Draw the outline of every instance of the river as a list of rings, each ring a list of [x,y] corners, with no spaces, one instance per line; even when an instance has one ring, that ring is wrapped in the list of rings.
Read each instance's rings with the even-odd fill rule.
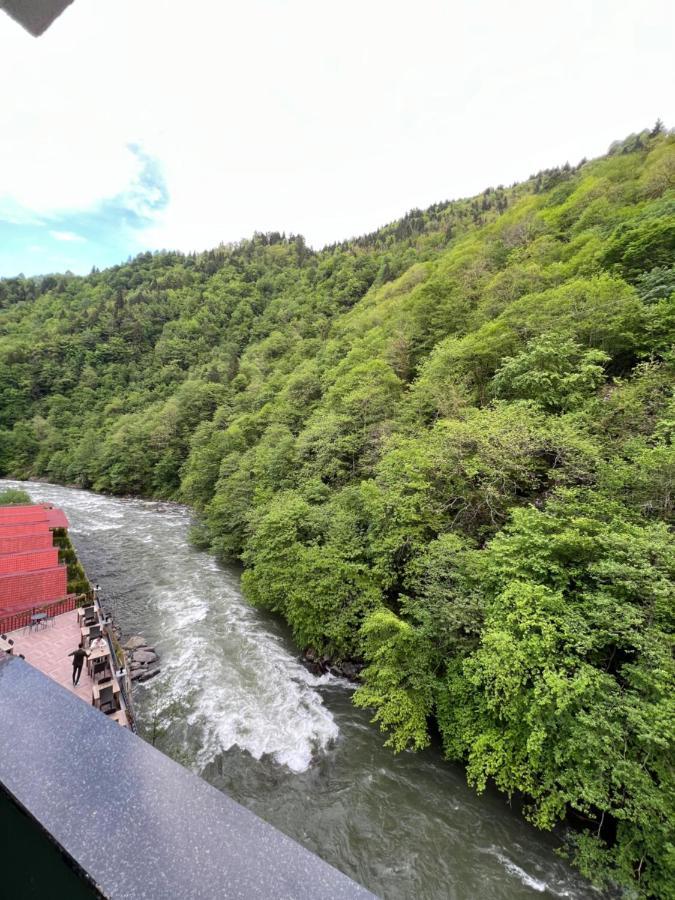
[[[49,500],[64,509],[71,523],[71,536],[91,580],[101,584],[101,598],[125,636],[141,632],[161,656],[161,675],[133,691],[140,733],[156,746],[386,900],[489,900],[543,897],[584,898],[596,893],[555,854],[556,839],[533,829],[494,791],[478,797],[466,784],[462,767],[444,763],[437,749],[396,755],[383,747],[383,739],[366,712],[350,705],[351,686],[331,676],[314,677],[304,667],[283,623],[249,606],[241,595],[238,569],[220,566],[209,554],[193,549],[187,540],[191,512],[178,505],[106,497],[80,490],[39,483],[2,482],[28,491],[34,500]]]

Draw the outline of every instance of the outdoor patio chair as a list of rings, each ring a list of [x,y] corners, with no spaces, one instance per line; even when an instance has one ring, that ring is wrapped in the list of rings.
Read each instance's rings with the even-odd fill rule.
[[[114,713],[117,709],[113,691],[113,686],[109,685],[100,690],[99,701],[99,709],[106,714]]]
[[[89,641],[101,635],[101,626],[97,624],[91,626],[89,632]]]
[[[105,676],[109,670],[109,666],[107,660],[104,660],[99,662],[95,662],[93,667],[92,676],[93,681],[97,682],[101,680],[101,676]]]

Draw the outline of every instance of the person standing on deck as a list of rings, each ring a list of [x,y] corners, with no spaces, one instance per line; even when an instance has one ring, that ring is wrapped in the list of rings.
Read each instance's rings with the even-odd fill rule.
[[[76,650],[70,652],[68,655],[73,657],[73,669],[72,682],[74,686],[77,686],[80,678],[84,660],[89,657],[90,654],[83,648],[83,644],[81,642]]]

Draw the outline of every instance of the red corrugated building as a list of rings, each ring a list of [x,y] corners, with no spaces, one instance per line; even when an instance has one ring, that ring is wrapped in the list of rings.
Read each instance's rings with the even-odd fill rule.
[[[13,553],[24,552],[37,549],[48,548],[53,546],[53,537],[50,530],[41,533],[15,536],[4,537],[0,534],[0,553]]]
[[[27,522],[39,522],[48,521],[48,511],[42,507],[36,506],[31,507],[0,507],[0,523],[5,524]]]
[[[0,537],[5,537],[18,536],[26,534],[36,534],[43,533],[50,530],[47,519],[43,522],[39,523],[18,523],[7,524],[0,522]]]
[[[69,524],[64,512],[47,504],[0,507],[0,616],[12,614],[51,603],[67,596],[67,567],[58,563],[58,548],[54,547],[52,531],[56,529],[67,529]]]
[[[0,506],[0,516],[13,516],[26,514],[26,512],[31,513],[43,510],[51,504],[30,504],[16,504],[9,506]]]
[[[69,524],[68,519],[62,510],[52,507],[51,507],[46,510],[48,516],[49,528],[52,529],[69,529]]]
[[[58,548],[53,547],[33,550],[26,552],[4,553],[0,552],[0,575],[12,574],[20,572],[51,568],[58,566]]]
[[[67,518],[62,510],[48,503],[43,504],[8,506],[0,507],[0,525],[12,524],[48,522],[51,529],[58,528],[68,528],[69,524]]]
[[[67,593],[67,575],[65,565],[47,569],[17,573],[6,575],[0,575],[0,615],[19,612],[29,608],[41,606],[65,597]]]

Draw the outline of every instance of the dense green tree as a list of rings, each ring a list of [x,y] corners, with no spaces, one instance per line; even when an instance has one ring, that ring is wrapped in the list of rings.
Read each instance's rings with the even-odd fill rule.
[[[528,343],[526,350],[514,357],[506,357],[492,380],[492,388],[495,395],[502,398],[532,400],[549,412],[563,412],[578,406],[595,392],[605,379],[604,365],[611,359],[608,354],[599,350],[586,350],[574,340],[558,333],[544,335]]]
[[[439,723],[449,757],[468,759],[469,778],[482,789],[490,778],[505,792],[523,791],[532,799],[528,815],[540,826],[549,827],[571,807],[595,823],[579,837],[587,872],[594,866],[608,879],[630,880],[634,875],[646,894],[657,896],[675,875],[670,847],[675,798],[670,772],[674,727],[672,640],[673,635],[675,555],[669,533],[660,525],[641,525],[627,520],[621,507],[590,495],[571,493],[552,500],[545,511],[530,508],[514,513],[512,524],[480,555],[476,576],[488,602],[478,649],[449,668],[444,691],[439,694]]]

